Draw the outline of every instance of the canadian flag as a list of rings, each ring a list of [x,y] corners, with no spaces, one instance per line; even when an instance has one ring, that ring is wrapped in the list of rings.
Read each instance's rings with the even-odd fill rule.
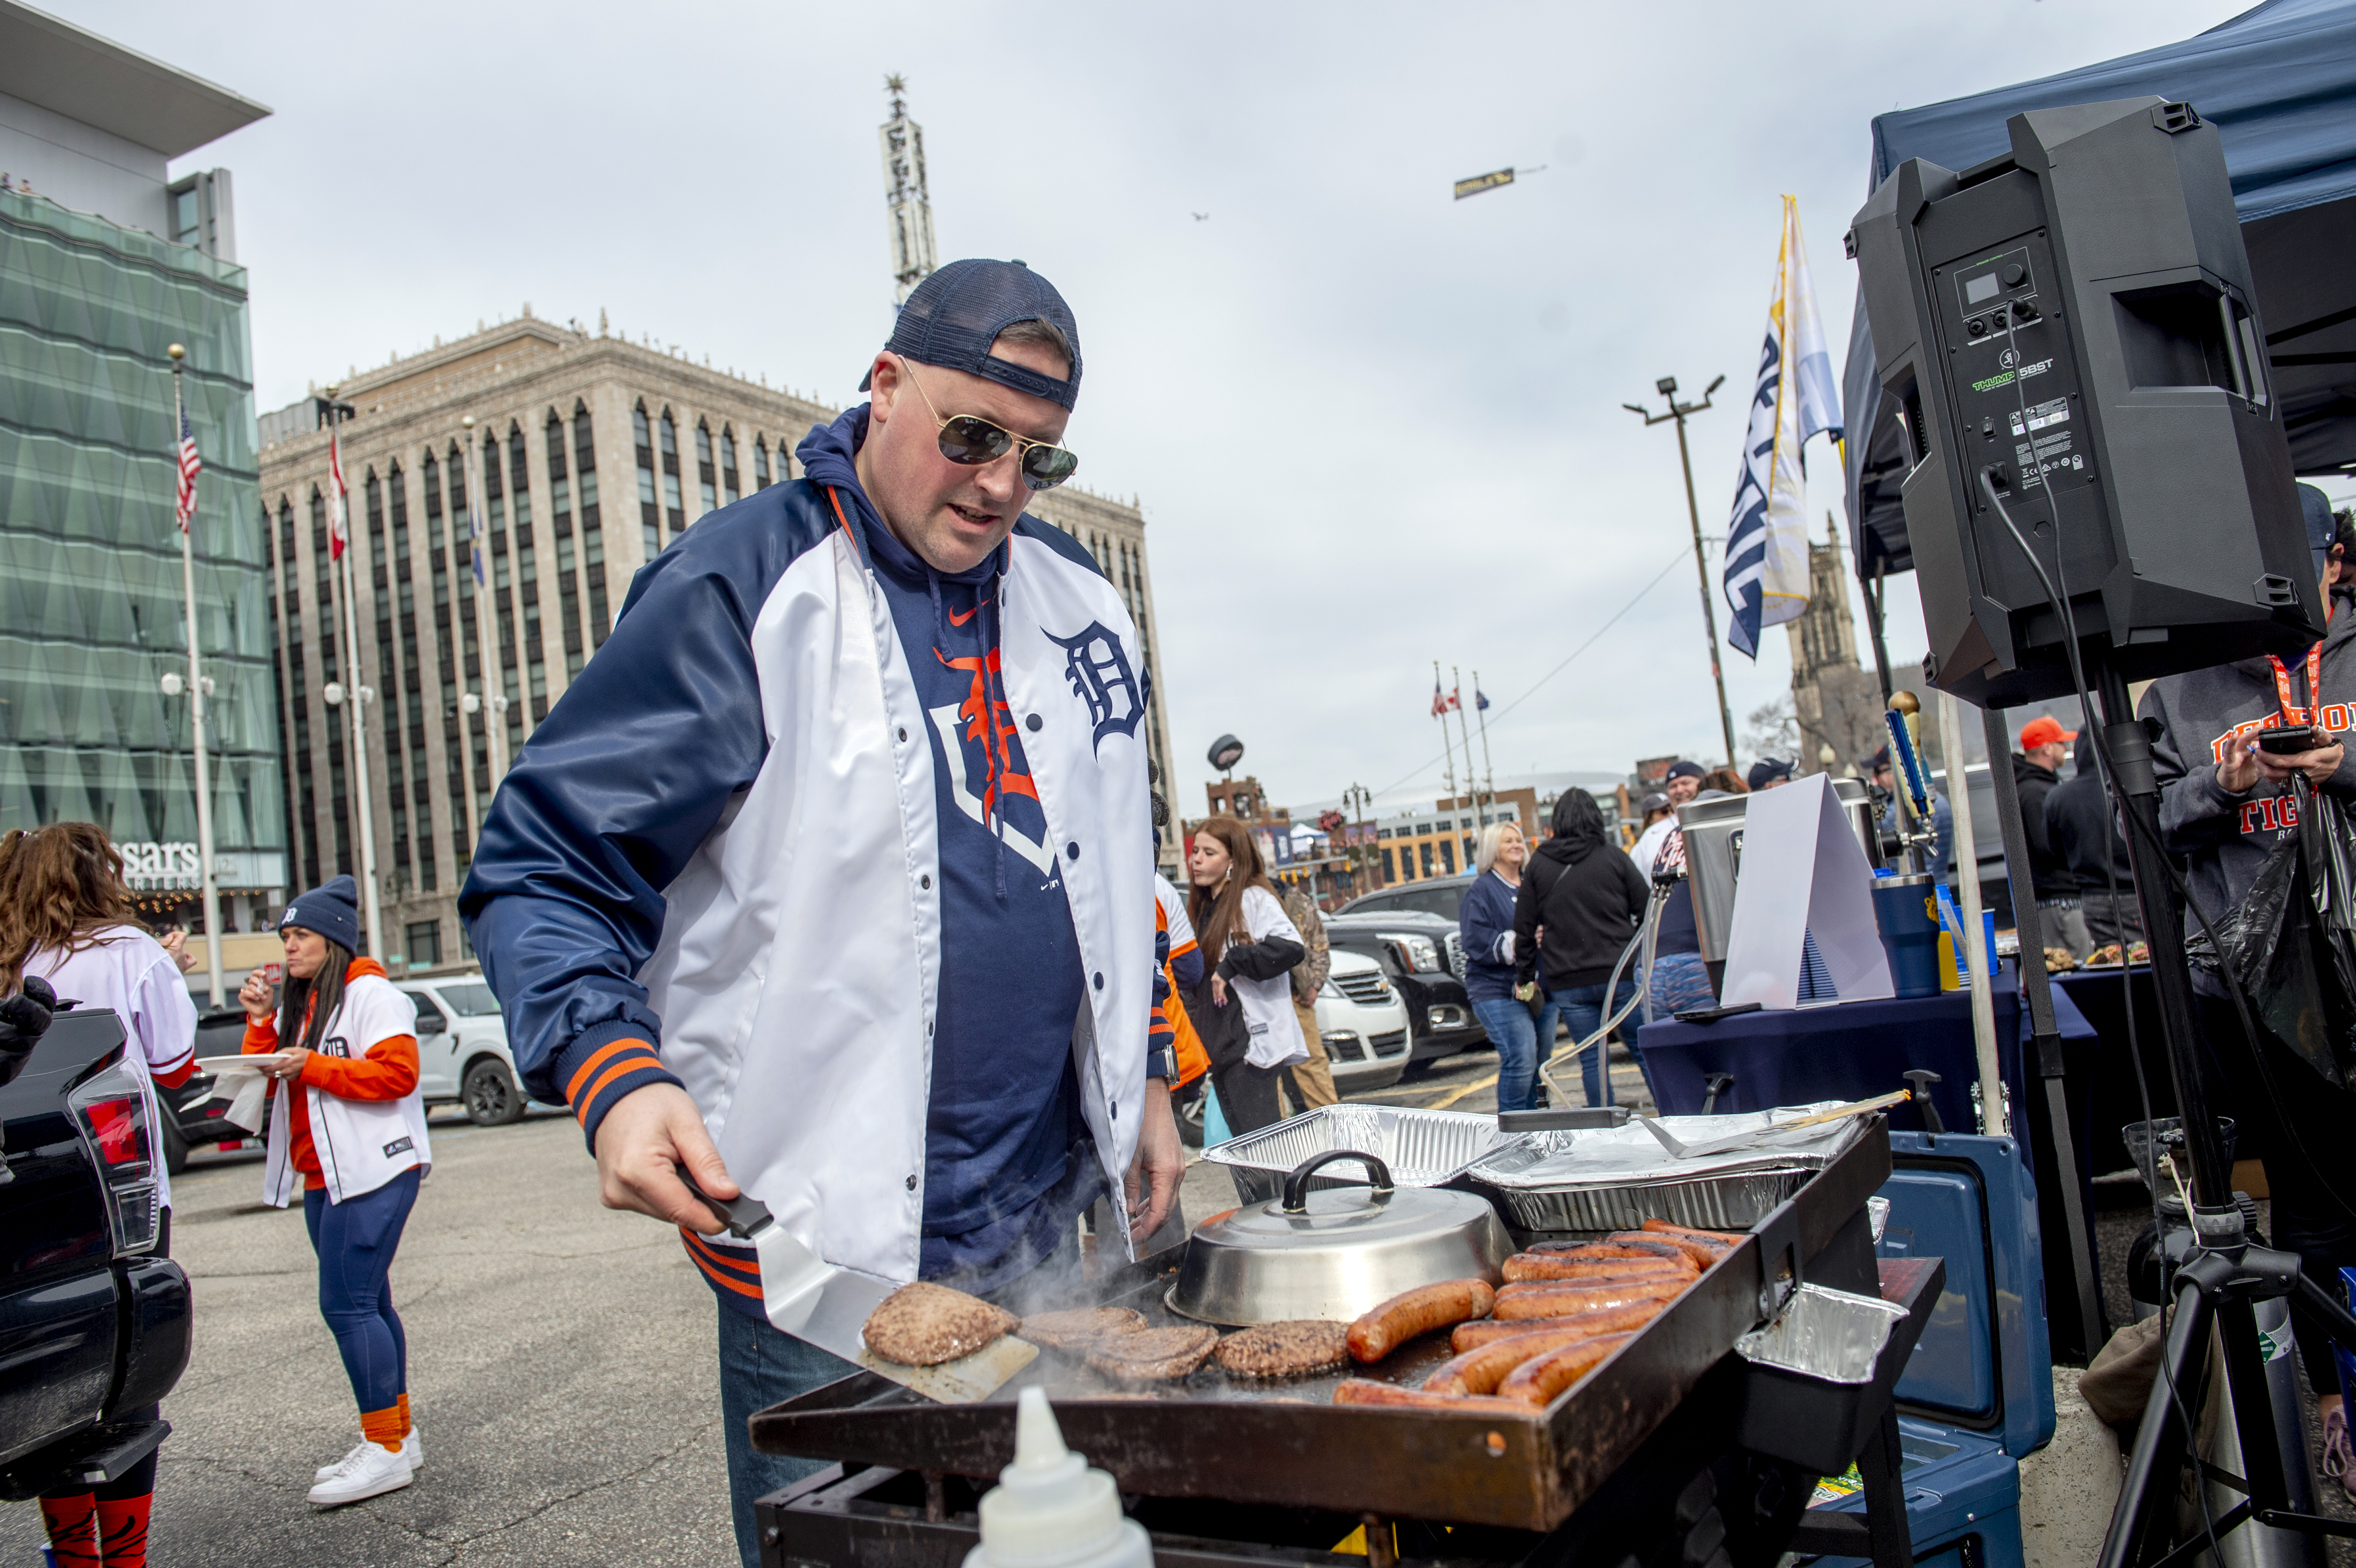
[[[330,447],[329,527],[331,560],[339,560],[345,551],[348,534],[348,488],[340,464],[339,440],[331,429]]]

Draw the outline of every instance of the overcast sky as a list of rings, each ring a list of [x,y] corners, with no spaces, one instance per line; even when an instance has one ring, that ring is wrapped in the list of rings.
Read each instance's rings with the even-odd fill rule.
[[[939,256],[1023,257],[1075,307],[1087,368],[1069,436],[1087,486],[1144,504],[1180,811],[1201,813],[1205,748],[1226,730],[1279,802],[1440,784],[1430,661],[1481,671],[1495,771],[1627,770],[1637,756],[1720,752],[1674,435],[1621,410],[1673,373],[1689,396],[1723,373],[1720,405],[1691,426],[1704,531],[1723,536],[1772,276],[1782,193],[1796,194],[1837,368],[1845,354],[1856,284],[1840,237],[1864,196],[1870,117],[2142,49],[2196,33],[2245,8],[2222,0],[1979,0],[1966,27],[1952,8],[1816,4],[991,5],[411,4],[340,8],[248,0],[44,0],[69,19],[272,105],[276,113],[177,165],[234,169],[241,260],[251,268],[258,410],[518,309],[613,326],[842,405],[891,322],[879,143],[885,73],[904,72],[926,141]],[[1772,630],[1757,664],[1724,652],[1735,721],[1789,688],[1784,634]],[[1911,665],[1923,648],[1910,579],[1892,581],[1892,657]],[[1811,516],[1842,515],[1837,460],[1825,441],[1810,446]],[[1451,181],[1509,165],[1543,173],[1459,204]],[[1551,680],[1539,681],[1623,609],[1625,616]]]

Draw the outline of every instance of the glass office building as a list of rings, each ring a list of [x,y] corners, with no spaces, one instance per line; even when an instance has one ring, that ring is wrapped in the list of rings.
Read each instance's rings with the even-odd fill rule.
[[[82,819],[102,824],[120,847],[151,917],[194,911],[198,873],[189,699],[165,692],[163,677],[187,673],[187,638],[176,487],[172,343],[187,347],[182,390],[202,467],[193,530],[198,629],[205,674],[215,683],[207,715],[216,865],[229,929],[242,930],[288,891],[284,791],[252,385],[246,272],[216,255],[14,189],[0,191],[0,829]]]

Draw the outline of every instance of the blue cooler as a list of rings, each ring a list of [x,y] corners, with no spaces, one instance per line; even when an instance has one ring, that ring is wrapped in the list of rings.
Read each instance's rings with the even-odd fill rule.
[[[2022,1147],[2013,1138],[1891,1131],[1893,1173],[1879,1192],[1892,1206],[1877,1253],[1884,1257],[1940,1256],[1946,1262],[1945,1293],[1897,1386],[1906,1501],[1916,1562],[1980,1568],[2019,1568],[2024,1562],[2019,1510],[2018,1458],[2050,1442],[2056,1425],[2035,1186]],[[1814,1506],[1862,1511],[1853,1474],[1821,1485]],[[1864,1564],[1865,1559],[1824,1559],[1827,1564]]]

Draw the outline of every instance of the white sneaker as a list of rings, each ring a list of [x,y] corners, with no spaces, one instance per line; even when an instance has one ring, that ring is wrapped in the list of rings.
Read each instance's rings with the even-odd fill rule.
[[[317,1468],[315,1473],[315,1482],[323,1482],[343,1472],[363,1456],[363,1451],[373,1445],[364,1439],[337,1461]],[[421,1469],[423,1465],[422,1445],[418,1431],[413,1427],[403,1442],[402,1451],[404,1457],[408,1459],[412,1469]]]
[[[315,1483],[326,1481],[343,1473],[363,1456],[364,1450],[372,1445],[364,1438],[338,1460],[318,1467],[315,1472]]]
[[[413,1481],[414,1469],[402,1450],[385,1448],[373,1443],[364,1443],[359,1453],[337,1474],[316,1485],[308,1493],[305,1500],[323,1508],[340,1506],[407,1487]]]

